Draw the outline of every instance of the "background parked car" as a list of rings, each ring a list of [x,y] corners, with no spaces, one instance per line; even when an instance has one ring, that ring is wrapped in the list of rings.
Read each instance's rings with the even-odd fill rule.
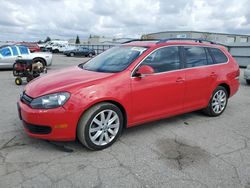
[[[68,43],[64,44],[54,44],[52,47],[52,53],[63,53],[63,52],[68,50],[72,50],[76,49],[76,46],[73,44],[74,45],[70,44],[66,44]]]
[[[54,41],[51,41],[47,44],[45,46],[45,51],[53,52],[53,51],[57,53],[59,52],[59,51],[58,47],[63,45],[67,45],[68,43],[68,41],[52,40]]]
[[[244,72],[244,77],[246,80],[247,84],[250,84],[250,65],[248,65]]]
[[[16,59],[31,59],[35,62],[40,62],[44,65],[46,66],[50,66],[52,63],[52,54],[48,52],[37,52],[31,53],[29,49],[25,46],[19,45],[11,45],[9,46],[4,46],[0,48],[0,68],[12,68],[14,63]]]
[[[32,43],[22,42],[17,44],[18,45],[20,45],[28,47],[31,53],[36,52],[40,52],[40,48],[37,43]]]
[[[91,49],[84,47],[78,47],[78,48],[71,50],[64,51],[64,55],[73,57],[74,56],[83,56],[87,57],[87,56],[91,57],[96,54],[94,50],[92,49]]]

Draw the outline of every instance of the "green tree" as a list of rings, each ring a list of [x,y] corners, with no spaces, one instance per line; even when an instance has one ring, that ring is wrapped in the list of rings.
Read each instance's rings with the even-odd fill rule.
[[[45,43],[49,41],[51,41],[51,39],[48,35],[44,42]]]
[[[80,44],[80,40],[78,34],[76,38],[75,44]]]

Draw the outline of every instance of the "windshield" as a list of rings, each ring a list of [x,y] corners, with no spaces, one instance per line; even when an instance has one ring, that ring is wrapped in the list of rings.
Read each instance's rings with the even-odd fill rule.
[[[142,47],[122,46],[118,46],[120,47],[114,47],[104,52],[87,62],[86,64],[80,65],[80,67],[86,70],[100,72],[109,72],[111,73],[120,72],[124,70],[136,59],[148,48]]]

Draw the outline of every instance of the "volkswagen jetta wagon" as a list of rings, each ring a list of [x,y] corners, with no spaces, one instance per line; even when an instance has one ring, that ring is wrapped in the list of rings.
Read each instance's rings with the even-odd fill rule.
[[[199,40],[181,40],[169,39],[154,41],[135,41],[114,47],[91,59],[87,63],[57,71],[38,78],[28,84],[25,88],[18,102],[19,115],[23,123],[25,130],[29,136],[49,140],[65,141],[79,139],[81,143],[90,149],[95,150],[103,149],[113,144],[121,134],[123,128],[137,125],[147,122],[202,109],[208,116],[217,116],[222,114],[226,108],[229,98],[236,93],[239,87],[239,66],[230,54],[223,46]]]

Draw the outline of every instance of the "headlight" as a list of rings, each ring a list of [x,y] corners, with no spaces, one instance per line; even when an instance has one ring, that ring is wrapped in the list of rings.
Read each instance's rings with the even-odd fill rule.
[[[63,92],[59,93],[51,94],[36,98],[31,101],[30,106],[35,109],[47,109],[56,108],[61,106],[64,105],[69,98],[70,96],[70,94],[66,92]]]

